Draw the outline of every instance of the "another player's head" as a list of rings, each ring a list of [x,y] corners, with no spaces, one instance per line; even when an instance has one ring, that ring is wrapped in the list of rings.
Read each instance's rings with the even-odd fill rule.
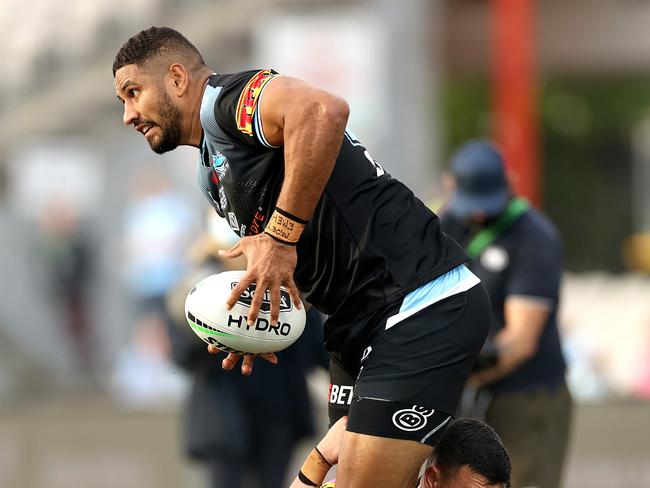
[[[475,419],[462,419],[452,422],[445,432],[436,448],[419,486],[421,488],[510,488],[511,464],[509,455],[495,431],[486,424]]]
[[[124,104],[124,124],[130,125],[143,134],[154,152],[161,153],[175,149],[178,145],[188,143],[188,134],[191,129],[191,116],[196,110],[196,99],[194,86],[198,78],[208,71],[201,54],[182,34],[170,28],[162,27],[151,27],[130,38],[118,51],[113,64],[113,71],[117,96]]]
[[[446,209],[457,218],[474,220],[480,223],[485,220],[499,215],[504,211],[511,196],[502,155],[495,145],[485,140],[473,140],[460,147],[451,157],[450,170],[453,181],[453,193]]]

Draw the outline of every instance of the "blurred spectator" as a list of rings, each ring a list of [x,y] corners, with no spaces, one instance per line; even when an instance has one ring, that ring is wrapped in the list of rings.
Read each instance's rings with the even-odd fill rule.
[[[472,141],[461,147],[451,159],[451,168],[454,184],[452,196],[442,217],[443,229],[464,246],[471,260],[471,270],[478,276],[489,291],[493,309],[491,332],[483,352],[469,381],[470,388],[480,388],[479,403],[485,403],[485,419],[498,432],[511,455],[513,466],[513,487],[535,486],[550,488],[559,487],[568,440],[572,408],[572,401],[565,382],[565,367],[556,320],[563,263],[561,240],[553,224],[537,210],[529,206],[526,201],[513,195],[507,182],[502,156],[495,146],[486,141]]]
[[[187,383],[185,379],[173,366],[171,360],[170,345],[165,326],[165,317],[152,310],[139,315],[127,346],[120,351],[112,375],[110,385],[113,393],[122,404],[131,408],[152,410],[150,409],[168,408],[172,405],[177,405],[186,392]]]
[[[194,284],[208,275],[227,270],[246,268],[245,258],[223,261],[217,255],[217,249],[226,249],[237,243],[237,238],[226,222],[211,211],[206,235],[202,236],[192,248],[192,254],[198,266],[170,296],[169,307],[174,317],[174,323],[169,329],[174,360],[191,375],[193,386],[185,408],[185,450],[188,457],[204,465],[208,473],[210,488],[239,488],[243,486],[254,486],[262,488],[280,488],[285,486],[286,471],[294,449],[299,439],[314,434],[312,412],[305,376],[314,365],[328,367],[328,358],[322,343],[322,320],[315,308],[309,311],[305,332],[293,346],[279,353],[279,363],[275,365],[262,361],[255,365],[255,375],[243,376],[222,370],[220,359],[209,354],[205,343],[192,332],[184,316],[184,299]],[[249,474],[255,474],[255,484],[244,483]]]
[[[124,236],[126,284],[135,302],[137,315],[152,311],[165,315],[165,298],[169,290],[183,277],[187,270],[185,255],[197,225],[194,212],[185,196],[173,188],[166,173],[160,168],[153,168],[145,166],[136,172],[131,182],[131,201],[126,212]]]
[[[62,195],[53,198],[44,207],[38,221],[39,235],[37,246],[40,259],[43,263],[47,276],[47,285],[52,296],[61,309],[65,332],[76,354],[81,371],[90,372],[94,366],[94,348],[88,301],[95,249],[89,235],[80,220],[79,211],[72,202]]]
[[[119,354],[112,377],[111,386],[122,402],[131,406],[146,407],[156,407],[182,398],[184,381],[172,365],[167,328],[170,318],[165,305],[166,295],[182,279],[187,269],[186,252],[196,227],[193,209],[182,193],[175,190],[163,168],[146,166],[137,170],[131,181],[131,201],[127,207],[123,235],[125,255],[124,271],[127,288],[133,300],[135,308],[133,331],[129,342]]]

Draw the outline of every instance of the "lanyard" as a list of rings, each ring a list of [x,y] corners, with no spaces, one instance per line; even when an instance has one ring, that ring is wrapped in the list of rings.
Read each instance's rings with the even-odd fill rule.
[[[471,260],[478,257],[482,251],[492,243],[507,230],[511,227],[518,218],[529,208],[529,204],[525,199],[517,197],[512,199],[507,206],[505,210],[496,221],[476,234],[466,246],[466,251]]]

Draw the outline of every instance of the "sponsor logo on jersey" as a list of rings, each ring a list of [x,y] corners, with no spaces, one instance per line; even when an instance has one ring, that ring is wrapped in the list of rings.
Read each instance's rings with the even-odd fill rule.
[[[352,400],[353,392],[353,386],[349,385],[344,385],[330,384],[329,389],[329,397],[328,402],[331,404],[346,405],[350,405]]]
[[[248,230],[248,235],[256,235],[262,232],[263,228],[262,224],[265,220],[265,216],[262,212],[261,207],[255,214]]]
[[[236,110],[236,121],[238,129],[242,132],[248,135],[253,135],[253,120],[257,106],[259,96],[265,84],[275,76],[270,70],[266,69],[258,72],[248,82],[241,93]]]
[[[435,410],[414,405],[413,407],[399,410],[393,414],[392,420],[394,425],[401,430],[409,432],[419,430],[426,426],[429,417],[433,414]]]
[[[249,308],[256,293],[256,284],[252,283],[240,296],[237,302],[238,303]],[[280,312],[287,312],[292,310],[293,306],[291,300],[290,295],[287,291],[280,289]],[[260,313],[270,313],[271,306],[270,299],[270,292],[268,289],[264,291],[264,295],[260,307]],[[238,283],[235,282],[231,283],[231,288],[235,288]]]
[[[223,187],[219,187],[218,194],[219,192],[219,202],[222,210],[226,208],[227,204],[227,200],[224,187],[222,186]]]
[[[239,230],[239,225],[236,217],[234,213],[232,212],[228,212],[229,223],[231,228],[236,232]]]

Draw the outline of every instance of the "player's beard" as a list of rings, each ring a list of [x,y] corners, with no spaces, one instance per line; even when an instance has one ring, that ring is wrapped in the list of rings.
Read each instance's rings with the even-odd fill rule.
[[[181,135],[181,114],[179,109],[175,106],[167,93],[163,91],[160,106],[160,123],[157,124],[160,130],[158,135],[153,137],[148,141],[151,148],[156,153],[161,154],[173,150],[180,145]]]

